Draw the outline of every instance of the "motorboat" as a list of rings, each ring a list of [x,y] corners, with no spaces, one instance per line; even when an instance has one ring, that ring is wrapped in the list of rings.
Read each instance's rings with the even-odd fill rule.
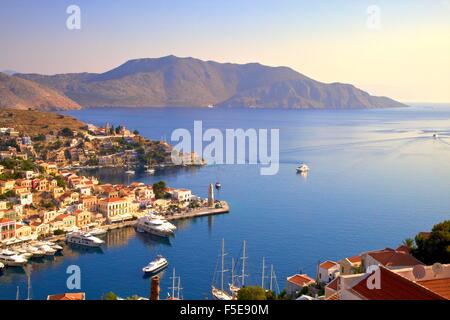
[[[18,255],[16,252],[9,250],[4,250],[0,252],[0,262],[6,266],[14,267],[18,267],[23,266],[27,264],[28,260],[22,256]]]
[[[2,272],[2,271],[5,267],[6,266],[2,263],[0,263],[0,272]]]
[[[58,252],[64,251],[62,250],[65,249],[61,246],[52,242],[48,242],[47,245],[50,246],[50,247]]]
[[[39,247],[39,248],[44,251],[46,256],[54,256],[56,254],[56,250],[52,248],[52,247],[47,244],[44,244]]]
[[[30,245],[25,247],[25,248],[27,251],[27,252],[33,255],[33,258],[41,258],[45,255],[45,251],[42,250],[36,247]]]
[[[82,246],[91,247],[99,247],[104,244],[104,241],[88,233],[73,232],[73,233],[68,234],[66,240],[68,243]]]
[[[220,182],[216,182],[215,187],[217,190],[220,190],[221,188],[222,187]]]
[[[154,169],[150,169],[152,168],[148,169],[147,168],[146,172],[152,175],[155,174],[156,170]]]
[[[152,261],[146,266],[142,269],[144,273],[149,274],[155,274],[163,270],[168,266],[168,262],[166,258],[165,258],[160,255],[158,255],[155,260]]]
[[[107,230],[99,228],[94,228],[90,230],[89,229],[89,234],[91,234],[91,235],[96,237],[103,236],[107,234]]]
[[[135,171],[133,170],[128,170],[124,172],[128,175],[135,175]]]
[[[156,235],[163,237],[167,237],[173,235],[174,231],[173,229],[168,226],[168,222],[160,219],[156,219],[152,218],[149,216],[145,216],[139,219],[138,219],[135,226],[137,231],[142,233],[143,232],[144,232]]]
[[[296,169],[298,173],[304,173],[309,172],[310,169],[309,168],[305,163],[301,163],[299,167],[296,168],[298,169]]]

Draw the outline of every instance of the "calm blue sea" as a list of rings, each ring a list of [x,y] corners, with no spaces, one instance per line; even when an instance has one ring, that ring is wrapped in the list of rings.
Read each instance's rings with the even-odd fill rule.
[[[133,179],[149,183],[164,179],[170,186],[191,188],[197,195],[206,196],[208,184],[220,180],[223,187],[218,196],[231,204],[231,214],[179,222],[175,238],[162,242],[137,234],[131,229],[118,230],[108,236],[106,248],[101,252],[90,252],[66,250],[63,257],[31,264],[32,299],[44,299],[48,293],[66,292],[67,266],[75,264],[80,266],[82,274],[81,285],[88,299],[99,299],[105,292],[112,291],[122,296],[136,294],[148,296],[150,287],[148,279],[143,278],[141,268],[158,254],[168,257],[171,266],[163,276],[161,292],[163,298],[169,290],[172,266],[181,277],[184,297],[188,299],[208,299],[222,237],[225,241],[227,265],[231,263],[231,255],[238,259],[243,239],[248,243],[249,282],[260,284],[262,257],[266,258],[266,265],[273,264],[280,289],[284,287],[286,276],[303,271],[314,277],[317,261],[328,259],[339,259],[373,249],[398,246],[406,237],[412,237],[419,231],[429,230],[434,224],[450,217],[450,106],[417,106],[402,109],[334,111],[181,109],[86,109],[69,113],[83,121],[99,125],[109,122],[115,125],[124,124],[149,138],[170,140],[171,132],[178,127],[192,130],[194,120],[202,120],[204,128],[280,128],[281,162],[279,173],[274,176],[261,176],[258,165],[213,165],[198,169],[184,169],[159,172],[153,178],[140,173]],[[21,298],[26,298],[26,277],[23,271],[9,269],[0,276],[0,299],[14,299],[19,285]],[[116,170],[93,172],[109,182],[127,182],[127,178]],[[295,168],[302,160],[312,168],[307,177],[296,175]],[[439,138],[433,139],[433,132],[439,132]]]

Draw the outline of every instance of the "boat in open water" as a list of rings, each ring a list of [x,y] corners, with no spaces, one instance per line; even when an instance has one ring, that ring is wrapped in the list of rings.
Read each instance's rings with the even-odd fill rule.
[[[167,268],[168,264],[169,264],[166,258],[165,258],[160,255],[158,255],[155,260],[152,261],[146,266],[142,269],[145,274],[155,274]]]

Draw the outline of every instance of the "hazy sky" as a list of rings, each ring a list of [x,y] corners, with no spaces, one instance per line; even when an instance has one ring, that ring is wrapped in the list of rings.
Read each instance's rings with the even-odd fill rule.
[[[385,95],[406,102],[450,102],[450,0],[398,0],[394,1],[336,0],[307,1],[293,0],[214,0],[111,0],[58,0],[1,0],[0,5],[0,70],[10,69],[22,72],[35,72],[48,74],[85,71],[92,72],[103,72],[134,58],[157,57],[171,54],[225,62],[258,62],[269,65],[286,65],[319,81],[351,83],[375,95]],[[66,29],[67,7],[76,3],[81,9],[81,30]],[[369,5],[378,5],[380,25],[376,23],[378,15],[367,13]]]

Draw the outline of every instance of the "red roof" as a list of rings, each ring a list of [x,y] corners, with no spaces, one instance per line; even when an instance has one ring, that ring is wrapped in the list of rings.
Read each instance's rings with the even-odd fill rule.
[[[85,293],[63,293],[65,294],[61,294],[49,295],[47,298],[47,300],[85,300]]]
[[[328,269],[338,266],[338,264],[337,263],[333,261],[328,260],[326,261],[321,263],[319,266],[324,269]]]
[[[297,285],[299,286],[303,286],[308,285],[314,282],[315,282],[315,280],[305,274],[297,274],[293,276],[287,278],[287,281]]]
[[[378,251],[368,252],[368,255],[373,258],[384,266],[393,267],[406,267],[410,266],[423,265],[423,263],[418,260],[408,253],[401,251],[397,251],[393,249],[386,248],[386,249]]]
[[[6,218],[1,218],[0,221],[0,223],[8,223],[15,222],[11,220]]]
[[[352,291],[364,299],[371,300],[444,300],[443,297],[408,279],[380,265],[380,289],[369,289],[367,285],[367,276],[362,280],[352,287]]]
[[[448,301],[450,298],[450,278],[445,278],[441,279],[437,279],[421,281],[418,281],[418,283],[433,292],[447,299]]]
[[[339,278],[340,277],[337,277],[329,283],[326,287],[332,289],[336,291],[338,290]]]
[[[361,257],[359,256],[355,256],[347,258],[352,264],[359,263],[361,263]]]

